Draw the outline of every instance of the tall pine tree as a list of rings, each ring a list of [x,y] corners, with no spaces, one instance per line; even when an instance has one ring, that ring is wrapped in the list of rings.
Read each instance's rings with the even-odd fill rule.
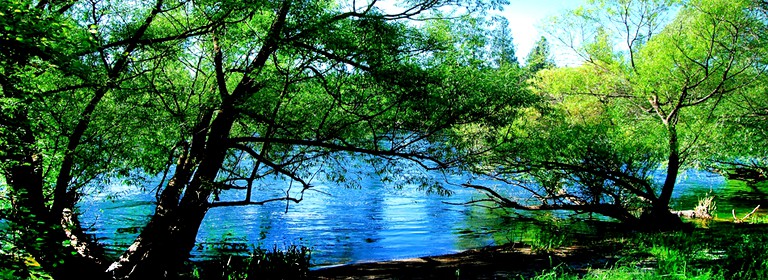
[[[537,42],[527,57],[526,62],[525,68],[526,72],[531,73],[535,73],[541,70],[546,69],[552,68],[555,66],[554,62],[551,57],[550,52],[550,47],[548,42],[545,37],[542,36]]]

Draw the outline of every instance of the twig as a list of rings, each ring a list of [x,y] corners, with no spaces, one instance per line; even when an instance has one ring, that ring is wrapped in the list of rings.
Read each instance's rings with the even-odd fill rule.
[[[735,213],[735,209],[732,209],[732,214],[734,219],[734,223],[742,223],[752,215],[759,209],[760,205],[757,205],[751,212],[747,214],[742,218],[741,219],[737,218],[736,214]]]

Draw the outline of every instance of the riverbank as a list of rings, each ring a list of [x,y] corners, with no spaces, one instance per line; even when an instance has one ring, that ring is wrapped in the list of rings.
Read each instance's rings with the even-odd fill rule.
[[[379,262],[353,264],[319,269],[310,273],[312,277],[318,279],[517,279],[534,277],[543,269],[550,268],[554,265],[565,263],[574,268],[582,268],[607,265],[616,261],[610,256],[596,257],[602,255],[593,249],[581,246],[572,246],[554,249],[546,252],[537,252],[528,245],[521,243],[502,245],[466,251],[454,254]]]
[[[319,279],[768,279],[768,227],[764,224],[745,224],[719,223],[711,228],[701,228],[688,232],[660,232],[654,233],[632,232],[621,232],[608,236],[580,238],[565,246],[537,250],[524,242],[465,251],[461,253],[401,260],[347,265],[320,269],[310,272],[310,278]]]

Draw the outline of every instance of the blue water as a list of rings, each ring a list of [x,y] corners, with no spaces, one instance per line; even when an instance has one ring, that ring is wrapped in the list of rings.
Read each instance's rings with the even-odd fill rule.
[[[358,190],[319,182],[313,190],[306,192],[301,203],[274,202],[261,206],[245,206],[214,208],[209,211],[197,236],[197,245],[193,253],[193,258],[204,258],[228,251],[247,250],[255,245],[263,248],[284,247],[294,244],[313,248],[312,257],[315,266],[322,266],[443,254],[499,243],[493,236],[494,229],[486,228],[488,224],[477,219],[485,219],[479,209],[445,203],[462,203],[482,196],[476,191],[459,187],[450,188],[454,192],[452,196],[427,195],[416,187],[406,185],[399,189],[384,185],[375,177],[362,179]],[[117,252],[131,243],[154,210],[154,192],[141,189],[150,189],[155,182],[143,188],[124,184],[112,184],[99,195],[85,200],[80,204],[81,221],[107,248]],[[698,199],[712,192],[721,194],[720,212],[754,207],[754,200],[740,203],[732,198],[745,196],[739,193],[739,187],[730,186],[722,177],[704,172],[690,172],[683,176],[675,193],[675,208],[692,209]],[[266,183],[257,191],[254,200],[276,197],[283,194],[287,183],[276,180]],[[242,199],[242,193],[222,193],[221,200]]]
[[[208,213],[199,231],[193,257],[203,258],[227,251],[247,250],[256,246],[264,248],[285,247],[294,244],[312,248],[313,265],[320,266],[380,260],[388,260],[449,253],[494,244],[492,236],[468,232],[466,221],[471,209],[457,204],[482,196],[474,190],[454,187],[452,196],[427,195],[425,190],[409,185],[398,188],[384,185],[373,176],[362,180],[359,188],[347,188],[342,186],[320,183],[304,194],[304,199],[299,203],[274,202],[263,205],[212,208]],[[122,184],[112,184],[98,195],[84,200],[79,204],[80,220],[99,241],[106,245],[108,250],[118,252],[130,244],[154,211],[154,191],[145,191],[157,183],[152,182],[143,188]],[[286,182],[273,179],[254,192],[254,200],[267,199],[284,195]],[[243,193],[233,192],[221,193],[221,200],[241,200]],[[292,196],[300,196],[294,189]]]

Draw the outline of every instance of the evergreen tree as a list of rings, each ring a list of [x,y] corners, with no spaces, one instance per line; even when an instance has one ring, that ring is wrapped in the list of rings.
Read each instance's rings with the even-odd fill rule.
[[[529,73],[535,73],[541,70],[546,69],[553,68],[555,65],[551,57],[550,51],[550,47],[545,37],[542,36],[537,42],[536,44],[528,55],[526,61],[525,70]]]
[[[503,17],[496,17],[492,20],[496,21],[495,27],[491,33],[491,53],[494,64],[499,67],[508,66],[519,67],[519,62],[517,57],[512,35],[509,26],[509,21]]]

